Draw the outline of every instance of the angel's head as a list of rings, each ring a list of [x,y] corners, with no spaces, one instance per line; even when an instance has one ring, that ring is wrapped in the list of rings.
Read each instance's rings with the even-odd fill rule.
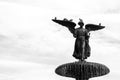
[[[78,19],[80,20],[78,23],[78,25],[81,27],[79,28],[83,28],[84,24],[83,20],[82,19]]]

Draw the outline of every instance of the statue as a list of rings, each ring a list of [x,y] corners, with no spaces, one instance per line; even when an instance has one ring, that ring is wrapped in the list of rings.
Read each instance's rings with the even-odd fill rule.
[[[90,51],[89,40],[90,34],[88,29],[83,28],[84,24],[81,18],[80,21],[79,20],[78,24],[80,27],[75,29],[75,30],[73,34],[74,37],[76,38],[74,51],[73,56],[77,59],[79,59],[83,61],[84,59],[88,59],[86,58],[90,56]]]
[[[90,49],[91,51],[89,44],[90,32],[93,31],[102,29],[106,26],[101,26],[101,23],[98,24],[100,25],[92,24],[86,24],[84,29],[83,27],[84,25],[84,23],[82,19],[79,19],[78,25],[80,26],[79,28],[75,28],[76,24],[74,23],[72,19],[69,20],[65,18],[62,20],[57,20],[57,18],[53,19],[51,19],[55,22],[63,26],[67,27],[72,34],[74,38],[76,38],[74,49],[73,56],[74,57],[80,61],[77,61],[69,63],[63,64],[59,66],[55,69],[55,73],[61,76],[75,78],[77,80],[89,80],[90,78],[102,76],[108,74],[110,71],[108,67],[102,64],[97,63],[93,62],[88,62],[84,60],[88,58],[89,56],[90,58]]]
[[[101,24],[97,25],[93,24],[86,24],[84,29],[83,27],[84,25],[84,23],[82,19],[78,19],[80,20],[78,23],[78,24],[80,27],[79,28],[75,28],[76,24],[73,22],[72,21],[74,20],[71,19],[69,20],[65,18],[62,20],[57,20],[56,16],[54,20],[53,18],[53,21],[59,24],[68,28],[71,33],[72,33],[74,38],[76,38],[74,49],[73,56],[74,57],[77,59],[81,60],[79,61],[83,61],[89,57],[90,56],[90,52],[91,50],[89,44],[90,31],[94,31],[97,30],[105,28],[103,27],[105,26],[101,26]]]

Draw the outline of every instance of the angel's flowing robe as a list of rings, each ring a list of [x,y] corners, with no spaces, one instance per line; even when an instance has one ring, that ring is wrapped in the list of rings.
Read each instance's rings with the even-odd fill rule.
[[[84,59],[88,59],[86,58],[90,56],[90,52],[89,39],[88,33],[87,29],[82,28],[78,28],[76,29],[75,30],[74,36],[76,39],[74,49],[74,51],[73,56],[77,59],[83,60]]]

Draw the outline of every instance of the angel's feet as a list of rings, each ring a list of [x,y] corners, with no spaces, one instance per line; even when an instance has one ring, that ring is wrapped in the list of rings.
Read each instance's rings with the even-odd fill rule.
[[[85,59],[83,58],[78,60],[81,62],[85,61]]]

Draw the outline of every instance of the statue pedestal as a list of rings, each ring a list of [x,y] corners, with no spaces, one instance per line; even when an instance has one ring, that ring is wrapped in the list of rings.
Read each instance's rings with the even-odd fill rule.
[[[89,79],[84,79],[76,78],[76,80],[87,80]]]
[[[78,61],[78,62],[69,63],[61,65],[60,66],[56,68],[55,73],[56,71],[56,74],[67,77],[75,78],[77,80],[88,80],[89,78],[101,76],[108,74],[110,71],[105,65],[97,63],[91,62],[82,61]]]

